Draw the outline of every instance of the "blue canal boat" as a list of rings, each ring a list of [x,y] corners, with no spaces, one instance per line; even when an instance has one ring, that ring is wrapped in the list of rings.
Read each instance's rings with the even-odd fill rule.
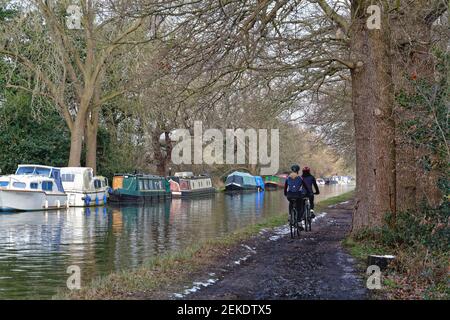
[[[228,176],[225,183],[225,191],[255,191],[262,190],[260,184],[254,176],[248,173],[243,172],[235,171]],[[259,177],[261,180],[262,181],[262,177]],[[264,183],[261,184],[264,186]]]

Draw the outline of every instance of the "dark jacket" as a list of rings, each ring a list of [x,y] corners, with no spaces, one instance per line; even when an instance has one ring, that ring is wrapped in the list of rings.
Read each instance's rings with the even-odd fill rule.
[[[288,190],[287,192],[288,184],[288,179],[290,178],[294,179],[300,175],[296,174],[298,173],[292,172],[286,180],[285,182],[284,189],[284,195],[287,196],[288,196]],[[307,187],[304,182],[302,178],[302,186],[304,190],[307,190]],[[294,195],[290,193],[293,197]],[[298,194],[301,195],[301,193]]]
[[[320,193],[315,177],[310,174],[303,174],[302,177],[304,184],[309,195],[310,194],[314,194],[313,189],[313,185],[317,194],[319,194]]]

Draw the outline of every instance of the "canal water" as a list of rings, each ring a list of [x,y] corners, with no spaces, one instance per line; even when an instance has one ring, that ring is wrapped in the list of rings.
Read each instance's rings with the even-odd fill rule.
[[[287,210],[287,202],[281,191],[267,191],[260,193],[226,194],[218,193],[208,198],[187,200],[176,199],[163,203],[159,203],[143,206],[103,207],[87,209],[81,208],[70,208],[66,210],[41,212],[28,212],[9,214],[0,214],[0,299],[47,299],[52,297],[59,288],[64,288],[68,277],[67,268],[73,265],[80,266],[82,285],[96,277],[114,271],[136,267],[152,256],[179,249],[199,241],[219,237],[270,216]],[[349,191],[354,186],[333,185],[322,187],[318,201]]]

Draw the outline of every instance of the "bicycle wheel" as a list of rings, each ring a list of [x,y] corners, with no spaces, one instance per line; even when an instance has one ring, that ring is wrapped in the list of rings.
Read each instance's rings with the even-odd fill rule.
[[[301,221],[298,220],[298,216],[297,215],[296,222],[296,229],[297,237],[300,237],[300,231],[301,231],[300,227]]]
[[[291,211],[290,209],[289,217],[289,221],[290,229],[291,238],[293,239],[295,235],[295,220],[296,222],[295,215],[296,210],[294,207]]]
[[[305,202],[305,212],[304,217],[305,231],[311,231],[311,219],[310,204],[308,200],[306,201]]]

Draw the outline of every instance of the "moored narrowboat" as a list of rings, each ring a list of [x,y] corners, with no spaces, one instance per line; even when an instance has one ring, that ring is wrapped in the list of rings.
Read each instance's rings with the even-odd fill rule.
[[[159,176],[142,174],[117,174],[113,177],[112,190],[109,198],[110,202],[136,202],[138,203],[157,200],[171,199],[171,195],[169,182],[163,177]]]
[[[225,191],[256,191],[258,190],[258,186],[255,177],[248,173],[243,172],[235,171],[228,176],[225,183]]]
[[[255,176],[256,186],[257,184],[257,190],[260,191],[264,191],[265,189],[264,179],[260,176]]]
[[[278,185],[280,188],[284,188],[285,183],[288,177],[288,174],[284,173],[282,174],[278,174],[277,177],[279,178]]]
[[[278,176],[274,176],[273,175],[269,176],[265,176],[264,179],[265,189],[268,190],[275,190],[279,188],[280,187],[279,185],[280,179]]]
[[[208,195],[214,194],[216,190],[212,185],[212,181],[210,177],[204,175],[196,176],[191,172],[178,172],[173,176],[168,178],[169,180],[172,197],[181,198]]]

